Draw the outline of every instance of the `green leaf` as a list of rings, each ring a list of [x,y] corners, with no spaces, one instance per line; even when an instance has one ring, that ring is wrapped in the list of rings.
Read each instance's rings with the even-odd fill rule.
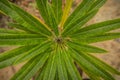
[[[83,57],[82,53],[79,53],[81,52],[74,50],[73,52],[73,49],[71,50],[72,52],[70,53],[73,58],[79,63],[79,65],[81,68],[82,69],[87,72],[91,73],[91,74],[96,76],[101,77],[106,80],[116,80],[111,76],[112,75],[103,70],[98,67],[95,67],[97,66],[92,64],[92,62],[91,64],[89,60],[84,57]]]
[[[0,45],[32,45],[40,43],[42,41],[46,40],[45,37],[35,34],[0,34]]]
[[[69,25],[65,26],[65,27],[63,34],[62,32],[63,36],[67,36],[70,35],[77,30],[78,30],[87,22],[96,14],[98,10],[96,10],[92,12],[87,14],[79,19],[73,23],[72,23]],[[77,36],[78,36],[78,35],[77,34]]]
[[[15,61],[18,57],[19,58],[20,55],[24,55],[22,54],[28,51],[34,47],[35,46],[28,46],[30,47],[26,46],[21,46],[23,47],[19,47],[12,50],[10,50],[6,52],[0,54],[0,68],[6,67],[12,65]]]
[[[66,27],[67,25],[71,25],[70,24],[75,22],[83,16],[91,12],[100,8],[106,1],[107,0],[83,0],[79,5],[72,13],[68,18],[66,22],[65,23],[64,27]]]
[[[28,80],[33,77],[36,72],[42,67],[43,67],[43,66],[48,58],[48,54],[46,53],[43,55],[38,55],[25,64],[11,79],[12,80],[22,80],[20,79],[24,80]]]
[[[68,80],[67,71],[67,67],[66,69],[65,62],[62,60],[64,59],[62,55],[64,54],[62,50],[59,48],[58,48],[57,52],[56,56],[57,54],[57,67],[59,80]]]
[[[17,23],[8,23],[8,26],[18,29],[24,31],[28,33],[37,33],[30,30],[22,25]]]
[[[68,42],[68,45],[75,49],[77,48],[77,50],[84,51],[84,52],[97,53],[106,53],[107,51],[106,50],[95,47],[88,45],[80,43],[70,42]]]
[[[53,12],[52,5],[51,4],[47,2],[47,9],[48,13],[49,17],[48,15],[49,22],[48,26],[49,24],[49,26],[52,30],[53,31],[54,31],[57,36],[58,34],[58,26],[57,22],[54,11]]]
[[[104,5],[107,0],[95,0],[94,4],[90,7],[89,11],[92,11],[98,9],[102,6]]]
[[[43,80],[43,77],[48,63],[48,59],[42,68],[41,68],[36,78],[34,79],[37,80]]]
[[[66,0],[66,3],[64,9],[63,14],[60,25],[59,27],[63,28],[64,27],[64,23],[65,23],[69,15],[73,1],[74,0]]]
[[[90,54],[84,54],[90,61],[94,63],[94,64],[99,66],[105,70],[114,74],[116,74],[120,75],[120,71],[118,71],[110,66],[110,65],[107,64],[101,60],[97,58]]]
[[[0,6],[0,10],[1,10],[8,15],[13,19],[15,20],[22,25],[32,31],[40,33],[40,34],[48,32],[46,33],[50,32],[46,30],[48,29],[43,29],[46,27],[42,24],[36,19],[31,15],[23,10],[19,8],[13,4],[11,4],[6,0],[1,0]],[[44,31],[46,32],[43,32]]]
[[[114,30],[120,28],[120,19],[114,19],[116,20],[111,20],[107,21],[94,24],[88,26],[84,28],[83,28],[72,35],[70,36],[77,38],[86,38],[87,37],[99,35],[109,31]]]
[[[37,29],[38,29],[39,33],[40,31],[42,35],[42,33],[47,34],[49,35],[51,33],[48,33],[49,31],[44,25],[39,22],[41,21],[39,21],[34,17],[25,11],[16,6],[17,5],[12,4],[13,9],[26,21]]]
[[[83,0],[82,3],[79,4],[79,5],[72,13],[67,19],[67,20],[64,25],[65,28],[66,26],[71,24],[75,22],[79,19],[84,15],[87,13],[85,12],[88,12],[89,7],[93,4],[95,0]]]
[[[53,52],[55,51],[51,52],[49,59],[49,61],[46,68],[44,73],[43,80],[54,80],[55,79],[56,67],[57,69],[56,65],[56,61],[57,57],[56,58],[56,53],[55,52],[57,51]]]
[[[40,55],[46,53],[47,50],[47,52],[51,50],[48,49],[51,47],[49,47],[51,44],[51,42],[42,42],[42,43],[38,45],[32,49],[20,56],[18,57],[20,58],[16,59],[17,60],[13,63],[15,64],[25,61],[29,60],[38,55]]]
[[[92,64],[102,72],[109,77],[110,76],[112,80],[112,75],[109,75],[111,74],[107,72],[107,68],[103,68],[103,66],[99,66],[96,62],[96,59],[95,61],[91,60],[92,59],[88,57],[87,54],[81,52],[81,56],[82,56]],[[104,76],[103,78],[105,78]]]
[[[69,53],[66,52],[68,51],[64,52],[64,54],[62,56],[64,59],[66,66],[67,69],[69,74],[70,74],[70,75],[72,79],[73,80],[82,80],[78,71],[74,63],[74,62],[70,56]]]
[[[62,0],[52,0],[52,7],[54,11],[55,16],[57,20],[57,24],[59,24],[61,20],[62,14]]]
[[[53,31],[57,34],[58,34],[57,23],[54,12],[51,5],[48,1],[49,0],[36,0],[37,5],[41,15],[45,22],[49,27],[51,31]]]
[[[21,31],[14,30],[8,29],[0,28],[0,34],[25,34],[25,32]]]
[[[106,33],[101,35],[89,37],[84,39],[80,39],[74,40],[73,41],[85,43],[89,44],[90,43],[94,43],[104,41],[115,39],[120,38],[120,33]]]
[[[49,19],[47,8],[47,0],[36,0],[36,3],[38,7],[38,9],[42,17],[47,24],[49,24],[49,20],[48,17]]]

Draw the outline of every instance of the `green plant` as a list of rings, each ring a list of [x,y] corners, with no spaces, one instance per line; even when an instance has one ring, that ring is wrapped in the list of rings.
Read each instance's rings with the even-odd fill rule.
[[[6,15],[10,16],[14,21],[14,23],[10,23],[8,24],[16,29],[12,30],[0,29],[0,46],[14,46],[18,47],[14,49],[0,54],[0,68],[3,68],[11,65],[15,65],[20,63],[22,62],[26,62],[22,68],[10,79],[13,80],[28,80],[34,76],[37,78],[34,80],[82,80],[81,76],[80,76],[75,64],[81,68],[90,78],[92,80],[115,80],[112,76],[112,74],[120,75],[120,72],[108,65],[92,55],[92,53],[105,53],[108,51],[89,45],[89,44],[113,39],[118,38],[120,37],[120,33],[110,32],[111,31],[120,28],[120,19],[111,20],[94,24],[84,27],[82,26],[87,22],[96,14],[99,9],[106,1],[107,0],[83,0],[79,6],[71,13],[70,12],[71,7],[73,0],[66,0],[66,3],[64,7],[64,10],[62,10],[62,0],[51,0],[52,2],[47,1],[49,0],[36,0],[38,8],[43,19],[44,20],[41,20],[28,13],[12,3],[7,0],[0,0],[0,11]]]

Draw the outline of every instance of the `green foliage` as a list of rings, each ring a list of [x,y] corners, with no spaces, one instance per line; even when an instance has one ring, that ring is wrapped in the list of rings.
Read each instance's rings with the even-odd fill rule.
[[[9,66],[18,64],[24,62],[26,62],[23,66],[11,79],[12,80],[29,80],[34,76],[35,76],[35,80],[82,80],[82,77],[81,77],[77,67],[78,66],[88,75],[91,80],[115,80],[113,76],[112,77],[113,74],[118,75],[120,75],[120,72],[110,66],[99,59],[93,56],[92,54],[96,53],[100,53],[100,54],[108,52],[106,50],[96,47],[90,45],[90,43],[93,43],[98,42],[120,38],[120,33],[111,32],[109,31],[115,30],[120,28],[120,19],[116,19],[102,22],[90,25],[83,27],[98,11],[101,6],[107,1],[105,0],[83,0],[73,12],[71,14],[71,8],[73,1],[74,0],[66,0],[66,2],[63,10],[62,1],[63,0],[51,0],[51,2],[47,0],[36,0],[37,5],[41,16],[42,16],[42,20],[35,17],[24,10],[20,8],[16,5],[12,3],[7,0],[0,0],[0,11],[14,20],[14,22],[10,23],[7,24],[15,29],[12,29],[14,30],[0,28],[0,46],[17,46],[17,48],[5,52],[0,54],[0,68],[3,68]]]

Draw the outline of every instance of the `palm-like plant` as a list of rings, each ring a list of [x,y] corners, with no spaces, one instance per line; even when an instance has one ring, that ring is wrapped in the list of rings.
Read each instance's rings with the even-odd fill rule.
[[[52,2],[47,1],[49,0],[36,0],[38,8],[43,19],[43,20],[37,18],[23,10],[14,4],[10,2],[7,0],[0,0],[0,12],[4,13],[4,14],[9,16],[16,22],[12,23],[8,23],[10,24],[8,25],[16,28],[13,30],[0,29],[0,45],[3,46],[11,46],[13,45],[18,47],[14,49],[0,54],[0,68],[3,68],[11,65],[15,65],[20,63],[22,62],[26,62],[26,64],[10,79],[13,80],[28,80],[35,75],[36,75],[36,79],[34,80],[82,80],[81,76],[80,76],[76,66],[76,64],[89,76],[91,80],[115,80],[112,76],[112,74],[115,74],[120,75],[120,72],[108,65],[92,55],[91,53],[106,53],[106,50],[101,49],[90,45],[89,44],[102,41],[114,39],[120,37],[120,33],[111,32],[109,31],[114,30],[120,28],[120,19],[111,20],[94,24],[84,27],[83,25],[87,22],[97,13],[99,9],[106,1],[107,0],[83,0],[75,10],[71,13],[70,12],[71,7],[73,0],[66,0],[66,3],[63,10],[62,9],[62,0],[51,0]]]

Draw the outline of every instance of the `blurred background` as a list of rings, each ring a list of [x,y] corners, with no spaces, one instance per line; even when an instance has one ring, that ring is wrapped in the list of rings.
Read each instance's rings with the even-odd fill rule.
[[[115,68],[120,71],[120,39],[114,39],[116,40],[112,40],[98,43],[92,44],[93,45],[97,46],[101,48],[103,48],[109,51],[108,54],[96,54],[95,56],[100,58],[102,60],[109,64]],[[95,17],[86,24],[87,25],[92,24],[94,23],[103,21],[117,18],[120,18],[120,0],[108,0],[105,5],[101,8]],[[12,2],[18,5],[27,11],[34,15],[35,15],[40,18],[39,12],[36,7],[35,1],[33,0],[9,0]],[[15,72],[19,70],[22,65],[21,63],[20,65],[8,67],[0,70],[0,80],[9,80],[12,75],[16,73]],[[10,29],[12,28],[6,25],[9,21],[13,21],[10,18],[1,14],[0,15],[0,28],[10,28]],[[0,53],[1,53],[7,50],[11,49],[11,47],[0,47]],[[74,0],[73,9],[74,9],[76,5],[82,1],[80,0]],[[117,79],[115,80],[120,80],[120,76],[118,76],[112,75]],[[118,32],[120,32],[120,30],[115,30]],[[85,74],[84,77],[87,77]],[[14,48],[13,46],[12,48]]]

